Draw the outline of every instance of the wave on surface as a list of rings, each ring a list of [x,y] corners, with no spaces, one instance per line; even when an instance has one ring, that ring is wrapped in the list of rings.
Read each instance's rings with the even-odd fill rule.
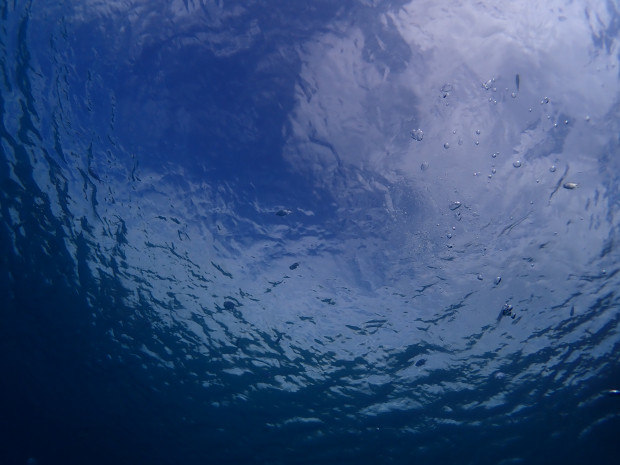
[[[540,434],[556,445],[573,437],[585,442],[601,424],[618,422],[603,405],[618,354],[618,90],[618,12],[612,3],[555,1],[529,13],[506,1],[498,8],[463,3],[448,10],[442,2],[345,2],[339,7],[294,9],[286,2],[275,2],[268,15],[259,4],[178,1],[159,11],[156,2],[68,2],[36,12],[31,3],[2,9],[1,176],[2,286],[11,308],[3,330],[16,332],[1,346],[9,352],[23,345],[16,335],[39,334],[22,358],[59,343],[59,357],[92,374],[76,386],[105,398],[106,380],[123,373],[106,404],[132,391],[139,414],[126,428],[160,436],[171,426],[187,448],[188,461],[211,455],[223,461],[288,462],[303,449],[315,460],[373,458],[380,443],[383,463],[401,463],[413,456],[445,463],[464,454],[467,463],[536,463],[535,452],[522,448]],[[471,451],[471,439],[482,437],[486,450]],[[549,411],[555,411],[554,429],[545,429]],[[147,413],[150,402],[163,406],[159,413]],[[281,451],[281,435],[291,447]]]

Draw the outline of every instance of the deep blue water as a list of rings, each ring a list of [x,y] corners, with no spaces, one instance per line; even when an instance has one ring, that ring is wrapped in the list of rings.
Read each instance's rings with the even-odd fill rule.
[[[525,6],[520,2],[384,1],[94,1],[0,1],[0,308],[0,464],[551,464],[620,464],[620,228],[620,5],[612,0],[554,1]]]

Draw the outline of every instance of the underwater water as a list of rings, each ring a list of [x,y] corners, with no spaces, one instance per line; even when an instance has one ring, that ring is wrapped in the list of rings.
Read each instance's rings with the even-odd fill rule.
[[[620,222],[620,4],[616,1],[493,2],[410,0],[289,1],[159,0],[0,1],[0,429],[0,463],[9,465],[132,464],[615,464],[620,462]]]

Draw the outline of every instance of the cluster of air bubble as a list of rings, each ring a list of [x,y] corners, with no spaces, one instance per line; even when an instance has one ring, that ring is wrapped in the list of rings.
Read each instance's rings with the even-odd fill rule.
[[[415,129],[411,130],[410,134],[412,139],[418,141],[422,141],[423,139],[424,134],[422,130],[418,128],[419,129]]]
[[[453,200],[447,205],[451,215],[456,222],[461,221],[470,209],[459,200]],[[497,95],[504,94],[498,90],[496,78],[491,78],[482,83],[482,88],[491,95],[488,100],[493,104],[497,104]],[[514,88],[505,87],[505,96],[510,95],[514,100],[519,96],[521,81],[520,74],[515,74]],[[497,171],[495,163],[501,159],[500,151],[496,150],[489,154],[492,160],[490,172],[486,175],[490,183]],[[439,95],[442,101],[449,98],[455,89],[452,84],[446,83],[441,86]],[[516,317],[513,307],[510,303],[506,303],[501,309],[499,319],[506,316],[514,320]],[[452,225],[450,230],[444,233],[447,240],[446,247],[451,250],[454,246],[453,241],[457,226]],[[445,150],[449,150],[453,142],[457,140],[459,146],[463,144],[463,139],[457,136],[457,131],[453,129],[454,141],[442,140],[442,145]],[[424,133],[419,127],[410,130],[410,136],[415,141],[420,143],[423,139]],[[514,158],[513,160],[504,160],[515,169],[522,169],[526,163],[522,158]],[[480,137],[482,133],[481,128],[477,128],[473,131],[472,140],[475,146],[480,146]],[[549,108],[552,101],[548,96],[542,96],[540,100],[541,109]],[[578,188],[578,184],[571,181],[560,184],[564,189],[571,190]],[[423,161],[420,166],[421,171],[426,171],[430,168],[428,161]],[[499,286],[502,280],[499,275],[492,280],[493,286]],[[553,125],[557,128],[558,124],[569,125],[567,118]],[[554,165],[549,166],[549,172],[555,173],[558,168]],[[476,273],[476,278],[480,281],[484,280],[482,273]],[[473,176],[479,176],[481,172],[475,171]],[[547,119],[552,119],[547,109]],[[528,112],[533,112],[531,107]],[[450,104],[446,100],[445,105]],[[591,120],[587,116],[586,121]]]
[[[494,77],[482,82],[482,88],[487,91],[497,92],[496,80]],[[451,83],[444,83],[440,89],[440,96],[445,99],[452,94],[454,88]],[[410,131],[411,138],[416,141],[422,141],[424,134],[421,128],[417,128]],[[521,79],[519,74],[515,74],[515,89],[510,93],[511,97],[516,98],[520,90]],[[512,161],[513,168],[521,168],[524,164],[521,159],[516,159]],[[478,138],[481,133],[480,129],[476,129],[475,134],[474,145],[479,146],[480,142]],[[543,96],[540,102],[541,105],[547,105],[552,101],[548,96]],[[578,185],[574,183],[566,183],[565,189],[574,189]],[[428,162],[423,162],[420,167],[422,171],[428,170],[429,166]],[[486,176],[491,179],[496,172],[495,165],[492,165],[492,171]],[[446,150],[450,149],[451,145],[450,141],[445,141],[442,146]],[[500,155],[500,151],[491,153],[491,157],[495,159]],[[490,102],[497,104],[497,100],[492,97],[488,97]],[[552,166],[549,170],[555,173],[556,167]],[[463,141],[460,137],[457,145],[462,145]],[[563,122],[567,126],[569,122],[566,118]],[[474,176],[480,175],[480,172],[473,172]],[[511,92],[507,86],[504,91]],[[586,121],[590,120],[589,116],[585,116]],[[457,134],[455,129],[452,134]],[[529,112],[532,112],[532,108],[529,108]],[[548,114],[547,119],[552,118]],[[559,125],[555,122],[554,127]]]

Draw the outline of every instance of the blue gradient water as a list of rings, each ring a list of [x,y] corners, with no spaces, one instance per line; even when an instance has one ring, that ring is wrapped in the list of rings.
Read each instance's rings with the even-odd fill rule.
[[[620,159],[619,4],[611,1],[554,2],[537,6],[507,3],[404,1],[289,2],[115,1],[0,1],[1,104],[0,223],[0,464],[547,464],[618,463],[620,459],[620,341],[618,220]]]

